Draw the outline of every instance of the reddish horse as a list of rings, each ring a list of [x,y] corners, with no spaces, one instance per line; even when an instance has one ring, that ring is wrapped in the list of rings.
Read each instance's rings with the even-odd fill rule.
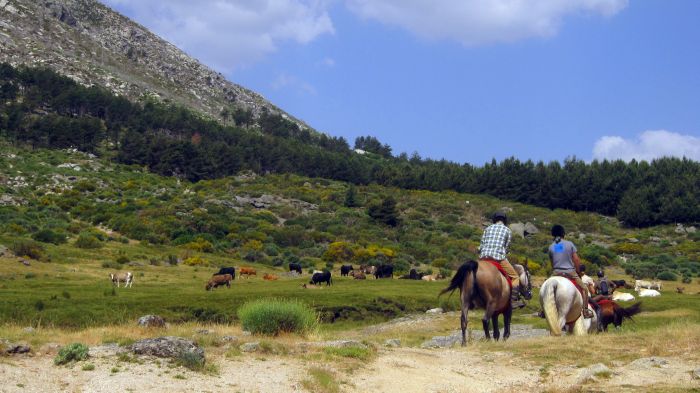
[[[510,336],[510,324],[512,313],[510,297],[511,288],[506,278],[492,262],[481,260],[477,262],[472,260],[460,266],[451,281],[450,285],[442,291],[439,295],[459,289],[461,301],[461,316],[462,346],[466,346],[467,315],[469,310],[477,307],[484,308],[485,312],[482,321],[486,339],[491,339],[489,331],[489,322],[493,322],[493,339],[498,340],[500,336],[498,324],[498,316],[504,314],[504,340]],[[528,269],[522,265],[512,264],[520,277],[520,288],[513,288],[513,290],[520,290],[527,300],[531,298],[531,287]]]
[[[607,331],[607,327],[611,323],[613,323],[617,330],[621,327],[623,319],[627,318],[633,321],[633,316],[641,312],[641,302],[633,305],[627,308],[623,308],[615,302],[611,300],[604,299],[598,302],[599,309],[598,312],[598,331]]]

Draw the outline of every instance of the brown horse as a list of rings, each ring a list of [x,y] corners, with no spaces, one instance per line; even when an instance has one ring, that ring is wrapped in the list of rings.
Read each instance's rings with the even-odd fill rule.
[[[598,302],[599,309],[598,310],[598,331],[607,331],[608,324],[613,323],[616,328],[620,328],[624,317],[633,321],[632,317],[642,311],[641,307],[641,303],[637,303],[627,308],[622,307],[612,300],[602,300]]]
[[[493,337],[496,341],[501,337],[498,325],[498,316],[503,313],[504,319],[504,340],[510,336],[510,326],[512,314],[512,309],[510,299],[510,287],[507,280],[491,262],[481,260],[477,262],[472,260],[459,267],[448,287],[441,291],[440,295],[459,289],[461,301],[461,316],[462,346],[466,345],[467,316],[469,310],[477,307],[484,308],[485,312],[481,322],[487,339],[491,338],[489,331],[489,322],[493,322]],[[520,290],[527,300],[531,298],[531,288],[529,271],[524,266],[515,264],[513,265],[520,276],[520,288],[513,288],[513,290]]]

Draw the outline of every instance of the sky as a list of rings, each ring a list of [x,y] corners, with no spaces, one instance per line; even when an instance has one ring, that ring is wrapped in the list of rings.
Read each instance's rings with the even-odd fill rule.
[[[130,17],[235,82],[256,91],[276,105],[320,131],[345,138],[352,144],[357,136],[371,135],[392,146],[396,154],[403,152],[476,165],[513,156],[522,160],[549,161],[574,157],[586,160],[601,159],[648,160],[663,156],[683,156],[700,161],[700,22],[700,0],[211,0],[102,0],[105,4]]]

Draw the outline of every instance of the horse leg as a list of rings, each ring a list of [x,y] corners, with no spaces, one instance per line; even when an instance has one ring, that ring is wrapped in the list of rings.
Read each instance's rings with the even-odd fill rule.
[[[498,314],[494,314],[491,319],[493,326],[493,336],[496,342],[497,341],[498,341],[500,337],[500,333],[498,321]]]
[[[504,333],[503,337],[504,341],[508,339],[510,335],[510,329],[512,314],[512,309],[513,308],[509,307],[508,308],[503,315],[504,315]]]
[[[462,307],[461,318],[461,322],[462,342],[461,346],[466,346],[466,340],[467,320],[467,315],[468,309],[466,312],[464,307]]]
[[[489,330],[489,320],[490,318],[485,315],[482,319],[482,323],[486,340],[490,340],[491,338]]]

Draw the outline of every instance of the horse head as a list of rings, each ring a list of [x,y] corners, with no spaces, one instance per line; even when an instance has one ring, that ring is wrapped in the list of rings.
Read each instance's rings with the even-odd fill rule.
[[[515,264],[517,265],[513,266],[518,270],[520,281],[520,291],[523,296],[526,300],[530,300],[532,297],[532,284],[530,272],[528,268],[528,264],[527,261],[522,265]]]

